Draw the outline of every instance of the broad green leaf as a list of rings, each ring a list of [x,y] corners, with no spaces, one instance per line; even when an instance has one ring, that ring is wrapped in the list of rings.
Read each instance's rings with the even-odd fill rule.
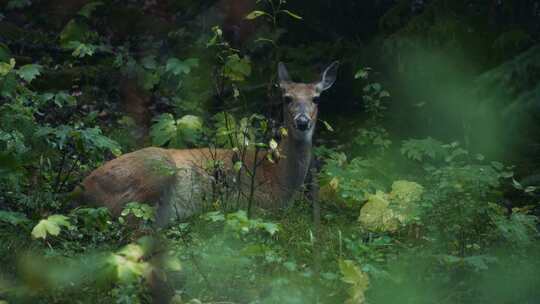
[[[369,75],[369,70],[368,68],[364,68],[357,71],[354,77],[356,79],[367,79]]]
[[[175,256],[169,255],[168,255],[164,258],[163,262],[163,266],[165,270],[171,271],[175,271],[177,272],[182,270],[182,266],[179,258]]]
[[[154,221],[155,217],[155,208],[143,203],[133,202],[129,202],[126,206],[122,211],[121,215],[124,216],[128,216],[126,215],[132,214],[137,218],[142,219],[146,221]]]
[[[349,295],[349,299],[344,303],[351,304],[362,304],[366,303],[365,298],[365,293],[369,286],[369,278],[353,261],[349,260],[339,260],[339,266],[342,276],[343,274],[342,280],[351,286],[348,291]]]
[[[149,71],[145,71],[143,74],[143,80],[142,78],[143,84],[143,88],[146,90],[150,90],[154,88],[159,82],[160,81],[160,77],[159,73]]]
[[[167,61],[165,70],[177,76],[181,74],[188,74],[190,73],[192,68],[196,67],[200,64],[199,63],[198,59],[194,58],[190,58],[186,60],[183,61],[177,58],[172,57],[174,58],[171,58]]]
[[[61,108],[66,105],[69,106],[74,106],[78,103],[77,102],[76,98],[72,95],[67,93],[67,92],[62,91],[55,94],[54,98],[54,102],[57,106]]]
[[[299,20],[300,20],[304,19],[300,16],[288,10],[282,10],[280,11],[288,15],[293,18]]]
[[[45,239],[49,235],[57,236],[60,232],[60,227],[63,226],[68,228],[72,226],[67,220],[69,219],[65,216],[61,215],[51,215],[46,219],[42,219],[33,229],[31,233],[34,238],[41,238]]]
[[[23,66],[18,69],[17,74],[27,82],[30,82],[38,76],[40,75],[40,72],[42,68],[42,66],[37,64],[28,64]]]
[[[75,41],[81,43],[85,42],[90,31],[87,24],[83,22],[79,22],[72,18],[66,25],[60,34],[60,43],[63,48],[72,49],[76,48],[79,45],[69,45],[70,42]]]
[[[214,212],[209,212],[204,215],[203,217],[207,220],[209,220],[213,222],[220,222],[225,220],[225,215],[220,211],[212,211]]]
[[[228,78],[232,81],[244,81],[247,77],[251,75],[251,63],[248,57],[241,58],[236,54],[230,55],[225,63],[223,72],[224,76]]]
[[[41,94],[40,97],[41,101],[45,103],[46,102],[47,102],[51,100],[55,97],[55,94],[48,92]]]
[[[199,137],[202,131],[203,124],[202,119],[196,116],[192,115],[184,115],[181,119],[177,120],[177,130],[178,128],[176,147],[184,147],[188,143],[195,143]]]
[[[240,161],[238,161],[233,165],[233,169],[235,172],[239,172],[241,169],[243,165],[244,164]]]
[[[71,227],[71,223],[68,220],[69,218],[63,215],[50,215],[47,220],[57,224],[57,225],[62,226],[69,228]]]
[[[81,140],[84,145],[84,149],[89,150],[107,150],[111,152],[116,156],[119,156],[121,153],[121,148],[119,144],[115,141],[104,135],[99,127],[94,127],[81,130],[77,130]]]
[[[56,224],[52,223],[52,224],[46,220],[41,220],[33,229],[31,235],[35,238],[41,238],[45,239],[48,233],[49,234],[56,235],[58,234],[60,230],[58,226]],[[52,225],[52,228],[47,226]]]
[[[22,213],[17,212],[5,211],[0,210],[0,222],[3,222],[8,223],[15,226],[27,223],[29,222],[28,218]]]
[[[95,51],[97,50],[97,46],[96,46],[92,44],[88,44],[82,43],[78,41],[71,41],[67,44],[66,48],[73,49],[72,56],[80,58],[83,58],[87,56],[91,56],[94,55]]]
[[[201,118],[193,115],[186,115],[177,121],[178,127],[186,128],[195,130],[199,130],[201,129],[203,124]]]
[[[279,226],[277,224],[273,223],[262,223],[261,225],[270,235],[274,235],[275,233],[279,231]]]
[[[132,261],[121,255],[117,254],[111,254],[108,263],[113,267],[116,278],[119,282],[124,283],[129,283],[134,281],[141,277],[150,266],[148,263]]]
[[[16,63],[14,58],[11,58],[9,63],[0,62],[0,77],[3,77],[10,73],[14,68]]]
[[[177,132],[177,128],[176,123],[173,116],[168,113],[166,113],[159,116],[155,121],[156,122],[151,128],[150,135],[152,139],[153,144],[159,146],[163,146],[174,138],[176,137]]]
[[[144,251],[142,247],[136,244],[128,244],[117,253],[125,257],[129,260],[133,261],[137,261],[141,259],[144,255]]]
[[[255,10],[251,12],[246,16],[245,15],[245,19],[250,20],[252,20],[264,15],[270,16],[266,12],[258,10]]]

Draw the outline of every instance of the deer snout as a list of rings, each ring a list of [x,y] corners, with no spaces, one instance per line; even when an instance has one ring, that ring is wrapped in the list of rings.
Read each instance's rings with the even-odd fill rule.
[[[309,129],[311,124],[311,120],[308,116],[304,114],[301,114],[296,117],[295,118],[294,120],[296,128],[301,131],[305,131]]]

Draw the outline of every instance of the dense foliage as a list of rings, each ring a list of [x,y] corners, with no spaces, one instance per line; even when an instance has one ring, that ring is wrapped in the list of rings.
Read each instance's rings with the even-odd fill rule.
[[[0,0],[0,303],[535,303],[540,296],[539,196],[538,121],[540,93],[540,1],[469,1],[453,0],[294,1],[274,0],[168,1]],[[336,87],[321,98],[315,153],[320,161],[318,198],[322,211],[312,211],[312,200],[302,199],[289,209],[278,212],[262,211],[251,205],[238,205],[229,195],[212,197],[211,210],[188,221],[157,229],[155,210],[148,202],[130,202],[116,219],[104,207],[73,206],[78,184],[91,171],[116,156],[150,145],[172,148],[217,147],[243,151],[267,151],[270,162],[280,157],[278,142],[283,135],[280,93],[275,85],[277,62],[285,61],[296,80],[313,80],[317,69],[338,58],[342,62]],[[236,173],[245,165],[242,157],[233,165]],[[209,163],[209,171],[219,169],[222,163]]]

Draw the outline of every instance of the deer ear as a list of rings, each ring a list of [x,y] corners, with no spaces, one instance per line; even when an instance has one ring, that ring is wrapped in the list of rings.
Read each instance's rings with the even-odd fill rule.
[[[337,76],[337,72],[339,65],[339,61],[335,61],[327,67],[324,71],[321,76],[321,82],[317,83],[316,87],[319,92],[321,92],[328,89],[333,85],[335,81]]]
[[[285,65],[283,62],[279,62],[278,67],[278,78],[280,87],[282,87],[283,88],[286,84],[291,82],[291,80],[289,74]]]

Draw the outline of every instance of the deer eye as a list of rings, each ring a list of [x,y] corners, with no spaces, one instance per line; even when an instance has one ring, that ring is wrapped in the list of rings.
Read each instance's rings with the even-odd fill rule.
[[[315,97],[312,99],[313,103],[318,104],[319,104],[320,100],[320,97],[316,96],[318,97]]]
[[[285,104],[290,104],[293,100],[294,99],[290,96],[284,96],[283,99]]]

